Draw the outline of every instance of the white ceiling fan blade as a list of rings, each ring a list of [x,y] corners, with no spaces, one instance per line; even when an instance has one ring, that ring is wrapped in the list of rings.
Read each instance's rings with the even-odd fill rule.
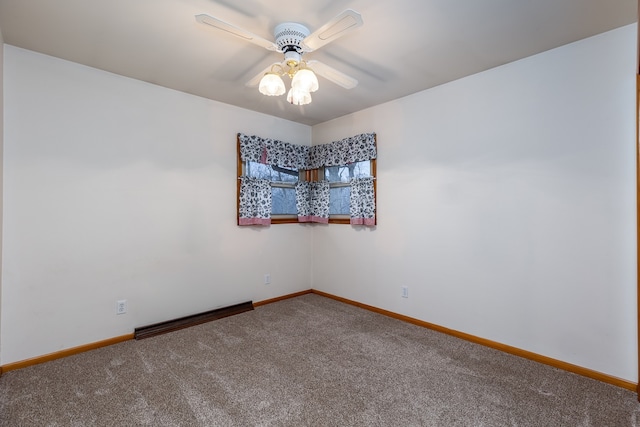
[[[273,67],[277,65],[281,65],[281,63],[277,62],[270,65],[264,69],[259,73],[251,79],[245,83],[245,86],[250,87],[254,87],[258,86],[262,78],[266,73],[270,72]]]
[[[358,81],[354,78],[347,75],[321,62],[313,60],[307,62],[308,66],[318,75],[334,83],[347,89],[351,89],[356,87],[358,85]]]
[[[308,36],[303,40],[304,50],[310,52],[317,49],[349,32],[363,25],[362,16],[357,12],[351,9],[347,9]]]
[[[204,14],[196,15],[196,20],[200,23],[206,24],[224,31],[269,50],[276,51],[279,49],[274,42],[267,40],[248,31],[244,30],[217,18]]]

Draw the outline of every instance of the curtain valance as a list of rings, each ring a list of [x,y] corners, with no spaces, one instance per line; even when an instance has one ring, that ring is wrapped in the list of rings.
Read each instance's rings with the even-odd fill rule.
[[[308,161],[310,147],[293,144],[273,139],[263,138],[256,136],[249,136],[242,134],[238,134],[240,142],[241,160],[246,161],[257,162],[286,168],[297,169],[306,169]]]
[[[307,169],[313,169],[328,166],[341,166],[361,161],[376,159],[377,155],[375,133],[365,133],[330,143],[310,147],[309,154],[308,165]]]
[[[375,133],[365,133],[330,143],[309,147],[256,136],[250,136],[240,133],[238,137],[240,142],[240,152],[242,161],[258,162],[281,167],[297,169],[313,169],[328,166],[339,166],[357,162],[371,160],[377,157],[375,138]]]

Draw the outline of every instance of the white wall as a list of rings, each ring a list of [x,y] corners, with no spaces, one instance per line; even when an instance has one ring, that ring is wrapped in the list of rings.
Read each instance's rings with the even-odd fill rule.
[[[635,206],[635,87],[636,25],[632,25],[313,127],[314,145],[373,130],[378,134],[378,227],[374,230],[334,226],[314,230],[314,288],[635,382],[637,377]],[[409,299],[401,298],[401,285],[409,285]]]
[[[4,122],[4,116],[3,107],[4,103],[3,86],[4,43],[3,40],[2,31],[0,28],[0,242],[2,241],[2,224],[3,206],[2,202],[3,198],[3,171],[2,164],[4,132],[3,126]],[[1,271],[2,267],[1,263],[2,255],[2,245],[0,244],[0,330],[1,332],[2,306],[2,276]],[[0,355],[2,351],[2,341],[0,338]]]
[[[0,364],[5,364],[132,332],[135,327],[249,300],[258,301],[310,288],[310,228],[295,224],[261,228],[236,226],[236,132],[242,132],[310,145],[312,128],[89,68],[7,45],[5,49],[4,243]],[[115,304],[118,299],[128,299],[128,314],[115,316]],[[263,285],[263,273],[271,273],[271,285]]]

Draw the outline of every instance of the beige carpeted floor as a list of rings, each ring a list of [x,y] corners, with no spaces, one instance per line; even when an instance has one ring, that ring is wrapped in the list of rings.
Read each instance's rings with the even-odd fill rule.
[[[310,294],[257,308],[253,311],[149,339],[130,341],[28,368],[8,372],[0,378],[0,426],[422,426],[636,426],[640,421],[640,408],[635,393],[451,337],[316,295]]]

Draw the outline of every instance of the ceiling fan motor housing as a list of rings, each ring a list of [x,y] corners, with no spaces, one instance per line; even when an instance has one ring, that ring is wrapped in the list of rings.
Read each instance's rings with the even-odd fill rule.
[[[274,30],[275,42],[279,50],[285,54],[285,61],[293,60],[298,64],[301,60],[301,56],[303,52],[302,45],[302,41],[311,33],[303,24],[288,22],[277,25]]]

